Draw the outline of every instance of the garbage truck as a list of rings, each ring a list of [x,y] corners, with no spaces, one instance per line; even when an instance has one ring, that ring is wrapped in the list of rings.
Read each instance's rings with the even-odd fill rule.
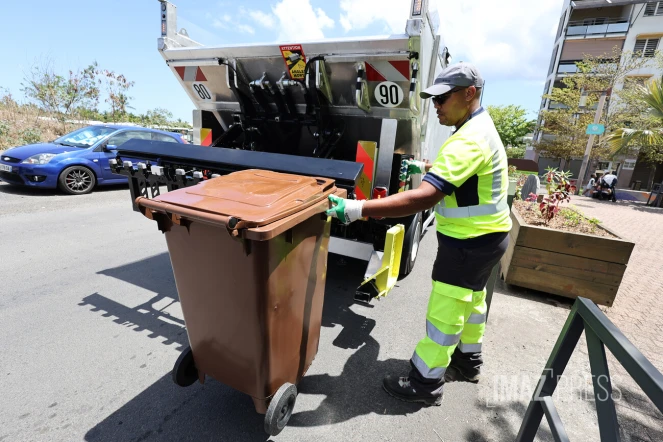
[[[111,171],[128,177],[134,210],[138,210],[136,198],[154,198],[163,192],[197,185],[206,180],[241,170],[258,169],[331,179],[353,199],[381,198],[419,186],[422,176],[402,174],[403,160],[434,160],[439,149],[451,133],[449,128],[439,125],[432,101],[419,98],[419,92],[432,84],[436,76],[451,60],[427,0],[411,0],[408,16],[403,16],[403,33],[385,36],[220,46],[206,46],[194,40],[185,29],[177,29],[177,8],[167,0],[159,0],[161,23],[158,50],[171,72],[193,103],[193,143],[185,145],[147,140],[130,140],[121,145],[103,147],[117,154],[110,162]],[[381,272],[397,269],[397,276],[405,277],[413,270],[423,232],[435,218],[431,210],[401,219],[366,219],[347,225],[333,221],[329,246],[330,253],[366,261],[365,279],[356,290],[355,301],[368,302],[386,294],[393,285],[376,276]],[[401,243],[387,242],[387,234],[395,225],[402,225],[405,233]]]

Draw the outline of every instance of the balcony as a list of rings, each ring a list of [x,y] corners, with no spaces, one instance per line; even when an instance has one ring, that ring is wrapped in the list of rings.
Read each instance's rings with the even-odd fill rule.
[[[576,38],[595,38],[627,33],[629,29],[629,22],[627,19],[615,18],[595,18],[593,19],[589,19],[573,21],[570,21],[567,29],[566,36]]]
[[[605,75],[613,75],[618,70],[619,64],[611,62],[606,62],[596,66],[596,68],[590,71],[584,71],[588,74]],[[559,63],[557,71],[558,75],[574,74],[580,72],[575,62],[579,62],[583,60],[564,60]]]

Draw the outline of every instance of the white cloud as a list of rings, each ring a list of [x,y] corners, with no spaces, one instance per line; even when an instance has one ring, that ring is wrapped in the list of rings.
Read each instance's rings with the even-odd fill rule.
[[[239,31],[246,33],[253,34],[255,33],[255,32],[253,28],[251,26],[243,24],[236,25],[236,27]]]
[[[329,28],[331,29],[333,28],[335,23],[332,19],[327,16],[325,12],[321,8],[317,8],[316,11],[316,17],[320,26],[321,29]]]
[[[244,24],[239,23],[239,19],[235,18],[235,20],[230,14],[225,14],[219,18],[213,19],[212,25],[216,28],[226,30],[237,30],[243,33],[254,34],[255,30],[251,26]]]
[[[309,0],[282,0],[271,9],[278,22],[277,27],[279,31],[278,41],[287,42],[297,42],[309,40],[315,40],[324,38],[323,28],[333,28],[335,24],[334,20],[328,17],[324,11],[319,8],[314,12]]]
[[[475,63],[487,81],[499,79],[528,80],[540,80],[546,76],[552,52],[553,42],[561,15],[562,0],[536,0],[536,6],[532,6],[532,0],[473,0],[433,0],[431,7],[437,8],[440,24],[439,31],[455,62],[462,60]],[[345,31],[360,30],[374,23],[384,23],[392,33],[404,33],[411,1],[407,0],[382,0],[378,9],[374,0],[341,0],[340,5],[342,12],[340,22]]]
[[[261,25],[266,28],[271,29],[275,28],[276,22],[274,15],[265,13],[262,11],[256,10],[252,10],[254,11],[249,11],[249,14],[252,19]]]
[[[363,29],[375,22],[384,22],[393,33],[403,33],[405,29],[407,19],[409,14],[410,0],[383,0],[379,2],[379,7],[376,6],[378,2],[371,0],[341,0],[340,7],[343,12],[339,21],[346,32],[355,29]]]

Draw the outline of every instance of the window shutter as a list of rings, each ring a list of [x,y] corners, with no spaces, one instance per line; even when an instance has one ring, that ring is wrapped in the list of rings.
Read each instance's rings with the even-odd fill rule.
[[[649,39],[648,38],[646,47],[644,51],[644,56],[647,57],[654,57],[656,51],[658,47],[659,39]]]
[[[646,4],[644,15],[645,16],[651,16],[655,15],[658,3],[656,2],[650,2]]]
[[[656,13],[657,16],[659,16],[663,15],[663,2],[658,1],[658,7]]]
[[[636,56],[642,57],[647,43],[647,39],[640,39],[636,41],[634,49],[634,53],[638,55]]]

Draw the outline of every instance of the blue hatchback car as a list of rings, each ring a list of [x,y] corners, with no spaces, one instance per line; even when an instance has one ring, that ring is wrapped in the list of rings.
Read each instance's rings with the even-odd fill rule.
[[[184,140],[180,134],[141,127],[114,125],[92,125],[69,133],[49,143],[27,145],[8,149],[0,154],[0,180],[10,184],[41,188],[59,188],[66,193],[79,195],[91,192],[96,185],[105,185],[127,183],[127,177],[112,174],[108,160],[116,156],[112,149],[119,146],[130,139],[142,139],[185,144]]]

